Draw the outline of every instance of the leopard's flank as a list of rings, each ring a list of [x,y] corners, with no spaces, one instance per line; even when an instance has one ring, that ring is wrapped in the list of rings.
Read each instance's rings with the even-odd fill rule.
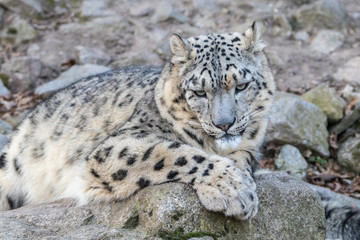
[[[240,219],[249,219],[257,213],[259,203],[253,178],[252,167],[258,160],[267,124],[267,113],[271,104],[274,90],[274,82],[263,50],[264,46],[259,38],[259,32],[256,22],[243,33],[212,34],[184,39],[177,35],[170,37],[172,57],[164,68],[152,67],[127,67],[82,79],[55,94],[32,110],[13,135],[9,144],[4,148],[0,158],[0,210],[16,208],[26,204],[41,203],[69,197],[77,200],[81,204],[97,201],[121,200],[148,186],[169,182],[180,182],[192,185],[204,206],[209,210],[222,212],[228,216],[234,216]]]

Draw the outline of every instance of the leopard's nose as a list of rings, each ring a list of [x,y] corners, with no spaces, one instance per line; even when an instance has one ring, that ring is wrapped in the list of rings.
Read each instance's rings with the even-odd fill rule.
[[[230,127],[232,125],[229,124],[225,124],[227,125],[217,125],[215,126],[221,129],[226,132]]]
[[[232,120],[234,121],[222,123],[220,124],[215,124],[213,121],[213,123],[216,127],[221,129],[222,130],[226,132],[235,122],[235,118]]]

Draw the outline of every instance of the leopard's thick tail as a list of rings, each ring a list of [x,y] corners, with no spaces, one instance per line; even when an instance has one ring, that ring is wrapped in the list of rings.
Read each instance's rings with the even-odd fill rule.
[[[328,189],[312,185],[308,185],[313,189],[319,194],[320,198],[325,210],[326,220],[326,239],[331,240],[360,240],[360,200],[353,199],[339,194],[337,194]]]
[[[22,194],[21,185],[22,185],[19,177],[13,174],[13,166],[11,166],[11,162],[7,160],[6,147],[0,153],[0,211],[15,209],[24,205],[25,199],[24,194]]]

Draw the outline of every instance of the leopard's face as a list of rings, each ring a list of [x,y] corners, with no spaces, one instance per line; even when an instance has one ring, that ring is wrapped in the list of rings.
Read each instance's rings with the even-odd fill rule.
[[[268,79],[263,67],[265,58],[262,51],[252,52],[246,44],[245,34],[233,33],[234,34],[206,35],[185,40],[189,51],[187,61],[183,61],[178,64],[183,64],[181,78],[182,76],[181,89],[182,89],[189,108],[196,116],[206,134],[212,137],[219,143],[234,144],[239,144],[249,125],[265,115],[261,113],[265,107],[262,102],[273,90],[273,85],[272,78]]]

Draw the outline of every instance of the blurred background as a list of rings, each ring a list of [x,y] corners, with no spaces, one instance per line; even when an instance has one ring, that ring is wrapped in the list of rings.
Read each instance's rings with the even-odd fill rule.
[[[109,0],[0,0],[0,118],[0,146],[4,145],[27,111],[46,96],[81,77],[129,65],[163,65],[170,55],[168,40],[173,32],[185,37],[215,32],[219,33],[239,31],[255,19],[263,24],[263,37],[268,46],[266,50],[277,85],[274,107],[270,115],[269,133],[261,165],[272,170],[282,170],[311,183],[327,187],[333,190],[360,199],[360,91],[360,5],[358,0],[255,0],[251,1],[235,0],[185,0],[181,1]]]

